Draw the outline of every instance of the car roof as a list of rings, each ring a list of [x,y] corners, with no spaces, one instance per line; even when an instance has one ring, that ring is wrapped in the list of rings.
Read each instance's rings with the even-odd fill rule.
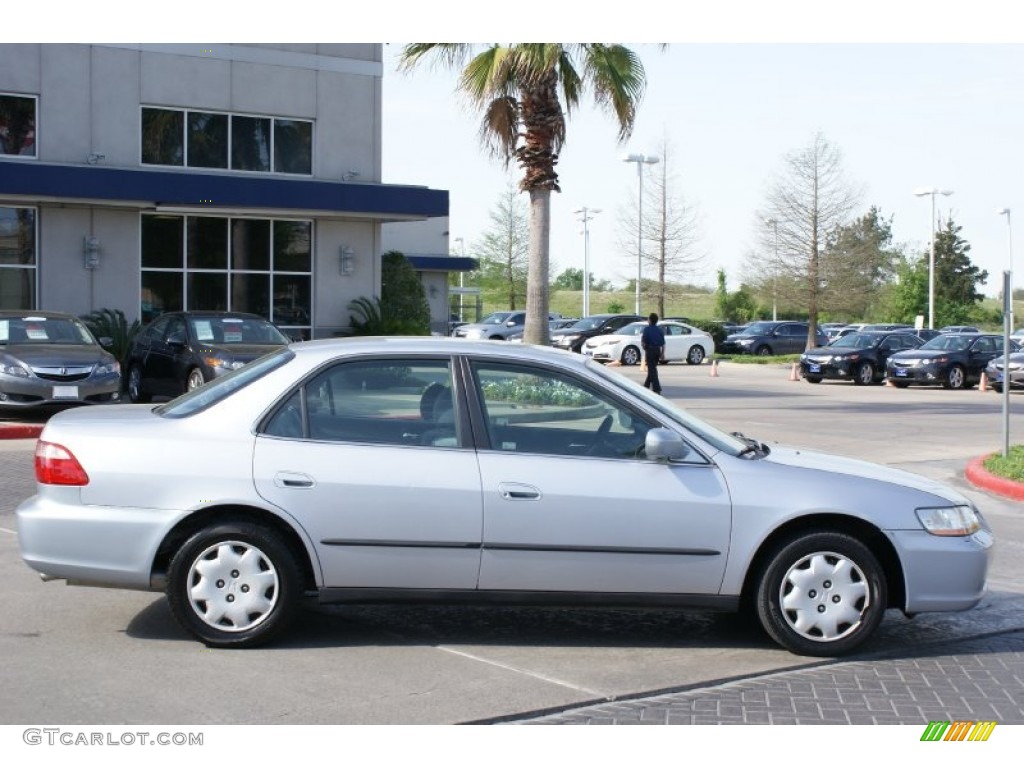
[[[61,319],[67,319],[82,320],[77,316],[70,313],[57,312],[53,311],[27,310],[0,310],[0,318],[11,319],[32,318]]]
[[[356,355],[365,354],[380,355],[438,355],[476,354],[493,357],[521,360],[528,359],[562,365],[583,366],[588,359],[569,351],[557,348],[532,345],[512,344],[490,340],[474,340],[440,336],[358,336],[315,340],[292,343],[290,347],[297,355],[330,358],[339,354]]]

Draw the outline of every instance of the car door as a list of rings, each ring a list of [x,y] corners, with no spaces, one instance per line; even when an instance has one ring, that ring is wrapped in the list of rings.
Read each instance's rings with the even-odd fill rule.
[[[666,343],[665,348],[665,357],[669,360],[681,360],[686,358],[690,345],[689,329],[684,326],[671,324],[667,324],[660,327],[664,334]]]
[[[145,389],[154,394],[176,396],[183,391],[183,378],[179,380],[177,359],[180,355],[183,347],[174,340],[184,338],[185,328],[184,320],[179,314],[167,315],[165,322],[161,324],[150,340],[148,351],[145,357],[143,381]]]
[[[805,351],[807,342],[808,325],[800,323],[787,323],[778,327],[775,332],[776,342],[773,346],[774,354],[793,354]]]
[[[991,360],[1002,354],[1002,338],[997,336],[981,336],[973,342],[968,351],[968,376],[972,379],[980,379],[981,374]]]
[[[720,470],[694,450],[688,463],[668,464],[648,461],[641,456],[646,432],[659,424],[601,387],[553,369],[504,362],[478,361],[471,366],[487,441],[479,453],[484,518],[480,586],[482,590],[717,594],[728,555],[732,503]]]
[[[277,408],[257,436],[253,461],[254,482],[259,495],[289,513],[307,532],[319,554],[324,586],[346,588],[476,589],[479,567],[482,518],[480,479],[475,451],[469,446],[462,402],[454,387],[450,359],[366,359],[335,363],[311,378]]]

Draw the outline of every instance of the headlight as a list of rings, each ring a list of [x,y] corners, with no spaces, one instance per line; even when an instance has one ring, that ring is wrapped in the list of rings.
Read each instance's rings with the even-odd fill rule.
[[[919,508],[915,510],[917,516],[922,525],[929,533],[939,536],[965,536],[970,535],[980,529],[980,521],[976,512],[970,506],[954,506],[955,507]]]
[[[94,375],[120,374],[120,365],[116,360],[108,363],[98,365],[94,370]]]
[[[30,377],[31,374],[29,370],[20,363],[8,360],[0,362],[0,372],[7,375],[25,378]]]
[[[243,362],[231,360],[230,358],[214,356],[207,356],[202,359],[208,366],[216,368],[222,368],[228,370],[234,370],[242,367],[244,364]]]

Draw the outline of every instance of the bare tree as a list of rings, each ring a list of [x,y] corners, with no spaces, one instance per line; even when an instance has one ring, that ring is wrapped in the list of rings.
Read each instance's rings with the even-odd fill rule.
[[[481,242],[475,245],[474,250],[480,257],[480,268],[474,275],[480,287],[488,291],[501,292],[507,299],[507,308],[514,310],[520,307],[526,295],[529,257],[529,210],[518,189],[510,182],[501,195],[496,207],[489,212],[491,226],[484,234]]]
[[[645,278],[641,280],[641,295],[655,301],[659,315],[664,316],[666,299],[681,291],[683,282],[693,283],[695,274],[704,266],[706,254],[700,247],[701,236],[699,210],[678,191],[678,176],[675,170],[675,156],[668,138],[662,139],[660,161],[650,173],[650,184],[645,184],[643,220],[639,228],[641,245],[640,260]],[[619,213],[617,244],[622,253],[629,257],[635,273],[638,225],[638,200],[634,199]]]
[[[759,211],[756,227],[762,246],[748,255],[744,269],[746,281],[762,287],[768,286],[779,302],[793,306],[806,306],[809,321],[807,348],[814,346],[819,312],[827,308],[843,291],[841,276],[827,253],[828,237],[848,222],[861,194],[859,189],[846,178],[839,149],[818,132],[808,146],[787,154],[781,170],[769,186],[764,210]]]

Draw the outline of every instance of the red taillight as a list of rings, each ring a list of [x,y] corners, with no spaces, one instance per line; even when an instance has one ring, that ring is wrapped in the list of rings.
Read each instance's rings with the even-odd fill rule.
[[[42,484],[82,486],[89,484],[89,477],[72,453],[64,446],[39,440],[36,447],[35,456],[35,472],[37,481]]]

